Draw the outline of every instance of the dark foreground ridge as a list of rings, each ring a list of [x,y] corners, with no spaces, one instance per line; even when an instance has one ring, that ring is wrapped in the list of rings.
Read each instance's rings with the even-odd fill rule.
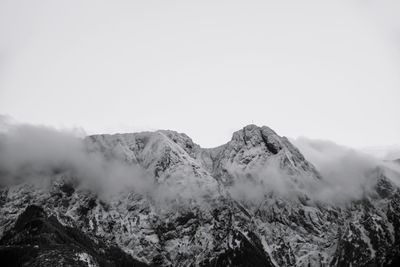
[[[62,226],[54,216],[48,217],[40,206],[31,205],[26,208],[24,212],[20,215],[13,229],[5,233],[4,237],[0,240],[0,257],[2,266],[39,266],[43,267],[48,266],[80,266],[84,267],[96,264],[96,265],[109,267],[116,266],[134,266],[143,267],[147,265],[134,259],[129,255],[125,253],[118,247],[106,245],[103,241],[89,237],[79,229]]]

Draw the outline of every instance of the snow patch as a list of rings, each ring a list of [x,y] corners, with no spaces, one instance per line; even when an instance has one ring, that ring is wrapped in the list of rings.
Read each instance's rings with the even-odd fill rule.
[[[87,263],[87,266],[90,267],[98,267],[98,266],[90,255],[84,252],[80,253],[77,253],[76,255],[79,261]]]

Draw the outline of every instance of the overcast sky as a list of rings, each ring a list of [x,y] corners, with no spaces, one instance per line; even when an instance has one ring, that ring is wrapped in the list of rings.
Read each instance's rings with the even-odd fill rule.
[[[174,1],[39,1],[0,0],[0,114],[10,116],[17,121],[61,127],[82,127],[89,133],[107,133],[162,129],[171,129],[186,133],[202,146],[209,148],[229,141],[232,132],[248,124],[268,125],[282,135],[291,137],[304,136],[331,140],[341,144],[355,147],[400,144],[400,1],[367,0],[363,1]]]

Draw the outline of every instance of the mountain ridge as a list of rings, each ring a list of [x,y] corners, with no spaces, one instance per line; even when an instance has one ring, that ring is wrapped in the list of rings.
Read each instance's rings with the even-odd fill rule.
[[[104,158],[100,166],[111,164],[117,171],[110,172],[109,181],[103,186],[105,190],[114,183],[119,183],[117,176],[128,174],[122,181],[127,183],[106,197],[84,183],[79,175],[85,174],[61,170],[55,173],[43,174],[42,183],[30,181],[2,188],[0,192],[0,238],[11,230],[24,210],[31,205],[36,205],[55,218],[64,226],[80,229],[84,233],[113,246],[117,246],[136,260],[150,265],[163,266],[310,266],[390,265],[398,259],[400,254],[400,190],[383,168],[370,172],[365,184],[365,193],[361,199],[347,200],[345,204],[337,205],[316,198],[315,192],[326,186],[326,179],[318,171],[287,138],[281,137],[270,128],[248,125],[235,132],[229,142],[215,148],[202,148],[193,142],[189,136],[168,130],[110,135],[91,135],[84,139],[84,148],[98,159]]]

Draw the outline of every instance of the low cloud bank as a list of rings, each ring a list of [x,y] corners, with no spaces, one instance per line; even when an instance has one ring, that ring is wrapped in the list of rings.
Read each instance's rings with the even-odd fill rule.
[[[90,142],[86,142],[82,134],[72,130],[60,130],[49,127],[15,123],[0,117],[0,187],[22,183],[27,181],[43,186],[49,185],[51,180],[61,176],[67,182],[71,182],[80,188],[89,190],[104,200],[109,200],[113,197],[123,192],[134,192],[146,197],[158,207],[175,204],[180,205],[190,204],[194,201],[198,203],[203,203],[203,196],[208,194],[207,189],[202,189],[188,177],[171,177],[163,183],[157,183],[153,172],[146,170],[139,165],[126,162],[118,156],[103,154],[99,149],[94,149]],[[188,180],[186,184],[175,182],[173,178],[179,181]]]
[[[302,137],[291,141],[301,152],[305,157],[309,161],[313,164],[323,177],[324,183],[318,192],[314,193],[317,198],[321,200],[338,202],[361,198],[365,192],[368,192],[369,181],[374,169],[378,166],[384,166],[383,162],[377,158],[363,152],[336,144],[330,141],[318,140],[314,140]]]
[[[137,166],[128,165],[118,161],[105,159],[100,153],[88,151],[84,143],[82,138],[78,137],[76,132],[67,130],[60,131],[53,128],[23,124],[14,124],[4,119],[0,123],[0,185],[4,185],[21,182],[38,178],[49,177],[53,176],[58,173],[66,172],[72,177],[78,180],[79,184],[90,189],[95,189],[97,193],[111,194],[128,186],[139,192],[144,193],[151,188],[152,181],[148,179],[147,174]]]
[[[258,203],[272,194],[289,199],[299,199],[302,201],[314,201],[335,204],[344,204],[350,201],[360,199],[367,194],[371,194],[378,174],[377,170],[378,166],[391,181],[400,186],[400,165],[395,162],[387,162],[371,155],[351,148],[339,145],[330,141],[319,140],[315,140],[302,137],[291,141],[292,144],[296,146],[308,161],[313,164],[321,176],[322,180],[317,180],[306,173],[292,175],[281,168],[280,164],[272,159],[267,164],[256,169],[244,170],[235,167],[227,168],[230,175],[234,177],[234,183],[227,188],[235,199]]]
[[[196,184],[180,186],[164,184],[156,185],[153,174],[134,164],[129,164],[119,160],[106,158],[101,152],[89,150],[80,133],[72,130],[59,130],[48,127],[12,123],[4,117],[0,117],[0,186],[47,177],[53,177],[58,174],[65,173],[77,180],[78,184],[83,187],[94,191],[98,194],[107,196],[125,190],[132,190],[143,195],[152,196],[153,200],[161,203],[167,200],[175,199],[179,195],[184,198],[200,199],[204,192]],[[299,138],[291,141],[316,168],[323,178],[320,182],[308,177],[294,177],[282,171],[279,162],[270,161],[267,165],[253,170],[249,173],[244,172],[233,166],[227,171],[234,177],[235,184],[227,188],[235,199],[242,200],[259,201],[272,192],[281,195],[297,198],[304,196],[309,196],[317,200],[328,202],[342,202],[361,198],[366,191],[372,171],[378,166],[385,166],[394,171],[393,180],[400,186],[400,163],[390,162],[386,163],[365,153],[341,146],[329,141],[313,140],[305,138]],[[182,177],[182,181],[189,177]]]
[[[249,170],[243,170],[239,167],[235,166],[228,166],[227,171],[233,178],[233,184],[227,187],[232,197],[239,201],[243,200],[258,203],[264,199],[267,195],[271,195],[271,193],[288,198],[298,199],[298,197],[311,190],[304,187],[308,184],[302,182],[304,177],[292,176],[282,170],[280,166],[280,162],[276,160],[271,160],[266,163],[268,164]],[[299,183],[294,182],[295,179],[300,180]],[[310,183],[309,186],[314,185]]]

